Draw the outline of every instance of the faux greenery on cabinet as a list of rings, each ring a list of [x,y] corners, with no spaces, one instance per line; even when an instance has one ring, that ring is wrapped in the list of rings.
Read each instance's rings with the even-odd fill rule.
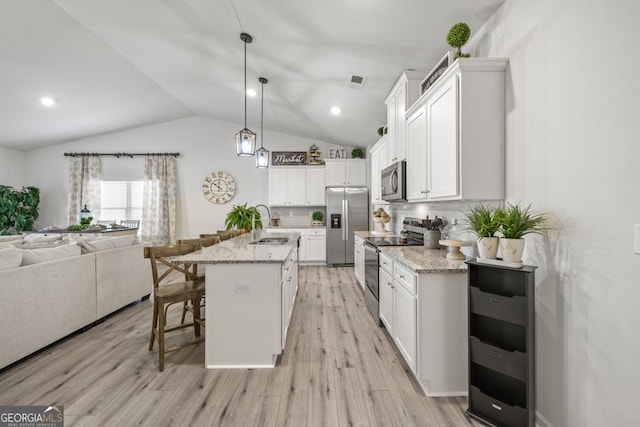
[[[19,233],[23,231],[29,231],[33,229],[33,225],[39,214],[38,207],[40,199],[39,194],[39,188],[30,186],[18,190],[10,186],[0,185],[0,234],[5,235]]]

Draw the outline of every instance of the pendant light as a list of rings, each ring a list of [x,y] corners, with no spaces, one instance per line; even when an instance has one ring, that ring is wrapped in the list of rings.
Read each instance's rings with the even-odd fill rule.
[[[260,127],[261,135],[261,147],[256,150],[256,168],[267,168],[269,164],[269,151],[263,147],[263,141],[264,137],[263,124],[264,96],[264,85],[269,81],[265,78],[260,76],[259,81],[262,85],[261,104],[261,129]]]
[[[252,42],[252,37],[246,33],[241,33],[240,37],[244,44],[244,120],[244,128],[235,135],[237,154],[239,156],[249,157],[255,155],[255,147],[256,135],[254,132],[247,128],[247,86],[246,82],[247,78],[246,63],[247,65],[246,56],[246,44]]]

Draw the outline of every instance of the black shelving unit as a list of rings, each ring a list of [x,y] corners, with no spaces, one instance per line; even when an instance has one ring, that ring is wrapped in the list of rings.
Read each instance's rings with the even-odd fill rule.
[[[479,263],[471,259],[468,264],[469,326],[469,390],[467,415],[492,426],[535,426],[535,279],[535,266],[525,266],[518,269]]]

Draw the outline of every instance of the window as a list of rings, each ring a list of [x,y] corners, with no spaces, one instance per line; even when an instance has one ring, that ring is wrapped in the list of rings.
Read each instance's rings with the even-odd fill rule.
[[[143,181],[101,181],[101,208],[100,221],[111,220],[115,221],[126,220],[141,220],[142,216],[143,196]]]

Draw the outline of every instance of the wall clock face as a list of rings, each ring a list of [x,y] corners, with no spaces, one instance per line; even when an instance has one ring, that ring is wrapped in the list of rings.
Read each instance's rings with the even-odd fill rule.
[[[212,203],[221,204],[228,202],[233,198],[236,190],[236,184],[232,176],[226,172],[222,171],[214,171],[207,175],[203,183],[203,187],[202,187],[204,196]]]

